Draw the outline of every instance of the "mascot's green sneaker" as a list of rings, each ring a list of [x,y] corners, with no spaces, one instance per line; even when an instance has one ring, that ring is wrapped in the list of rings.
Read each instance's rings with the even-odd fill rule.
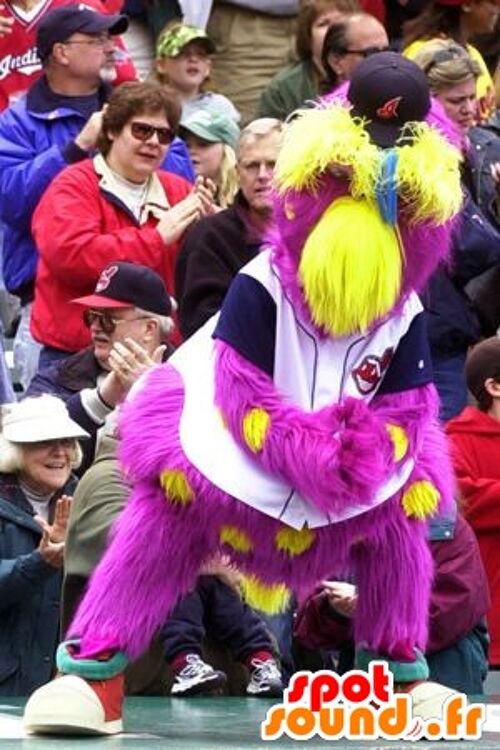
[[[106,659],[87,660],[74,658],[71,654],[71,647],[75,645],[74,641],[60,644],[57,655],[57,665],[62,675],[34,692],[30,697],[26,705],[23,721],[23,727],[30,734],[94,735],[110,735],[122,732],[122,709],[124,693],[124,680],[123,671],[127,663],[125,655],[119,652]]]

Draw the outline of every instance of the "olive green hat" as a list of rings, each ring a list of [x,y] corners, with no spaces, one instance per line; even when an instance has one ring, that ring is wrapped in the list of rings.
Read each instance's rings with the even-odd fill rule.
[[[195,40],[203,43],[209,53],[215,52],[215,45],[204,30],[191,25],[179,24],[171,27],[161,34],[157,43],[156,52],[158,57],[176,57],[183,49],[186,45]]]

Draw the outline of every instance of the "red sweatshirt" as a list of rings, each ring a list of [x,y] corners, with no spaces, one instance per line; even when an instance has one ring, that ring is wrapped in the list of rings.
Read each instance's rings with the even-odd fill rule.
[[[452,457],[464,506],[462,510],[476,533],[490,588],[492,603],[488,616],[488,623],[491,637],[490,656],[490,664],[500,667],[500,422],[473,407],[467,407],[459,416],[449,422],[446,427],[452,446]]]

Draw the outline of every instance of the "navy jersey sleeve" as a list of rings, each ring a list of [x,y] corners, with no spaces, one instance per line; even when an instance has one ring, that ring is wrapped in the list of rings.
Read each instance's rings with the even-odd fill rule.
[[[400,341],[395,353],[376,395],[382,395],[390,393],[395,393],[425,385],[433,380],[432,366],[425,314],[420,312],[413,320],[406,334]]]
[[[219,319],[214,334],[214,338],[221,339],[233,347],[242,356],[271,377],[274,372],[276,315],[276,306],[274,300],[262,284],[252,277],[242,273],[235,277],[224,300]]]

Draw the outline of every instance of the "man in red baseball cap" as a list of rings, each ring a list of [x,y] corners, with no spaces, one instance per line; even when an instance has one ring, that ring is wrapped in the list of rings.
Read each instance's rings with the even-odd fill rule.
[[[107,265],[100,275],[93,294],[73,300],[83,308],[84,320],[90,331],[92,342],[91,346],[64,359],[37,373],[24,396],[32,396],[50,392],[64,400],[73,419],[89,433],[94,440],[86,441],[84,460],[78,472],[83,473],[93,459],[97,432],[115,408],[125,397],[129,389],[145,370],[162,360],[167,351],[169,335],[173,328],[171,300],[162,279],[154,270],[138,264],[118,261]]]

